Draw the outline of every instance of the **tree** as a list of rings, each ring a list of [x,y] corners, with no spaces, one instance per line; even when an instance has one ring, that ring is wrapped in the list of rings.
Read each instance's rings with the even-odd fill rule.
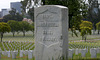
[[[19,25],[18,21],[10,20],[7,22],[11,28],[11,31],[13,35],[13,38],[15,36],[15,32],[18,32],[19,30]]]
[[[1,41],[2,43],[3,34],[7,32],[10,32],[11,30],[10,26],[6,23],[2,22],[0,22],[0,29]]]
[[[23,1],[21,1],[22,6],[21,7],[22,8],[22,15],[25,17],[26,17],[26,11],[30,10],[33,7],[33,10],[34,10],[33,4],[34,4],[34,2],[36,2],[37,0],[34,1],[34,0],[23,0]],[[30,8],[30,6],[32,7]],[[32,3],[33,3],[33,4]],[[34,12],[34,11],[33,12]]]
[[[76,34],[76,30],[79,30],[80,32],[80,26],[79,26],[81,23],[82,16],[80,15],[76,16],[73,16],[72,21],[71,20],[72,25],[73,25],[71,29],[72,33],[72,37],[73,36],[73,32],[78,38],[77,32]]]
[[[30,24],[29,23],[25,21],[20,21],[22,22],[19,22],[20,27],[19,28],[21,29],[19,29],[22,33],[23,31],[23,36],[25,36],[25,32],[29,31],[31,28]]]
[[[34,35],[34,23],[33,23],[29,26],[31,26],[31,30],[33,33],[33,37]]]
[[[96,27],[96,23],[98,23],[100,18],[99,15],[100,17],[100,12],[98,0],[88,0],[89,4],[88,12],[88,16],[86,17],[88,17],[88,21],[91,21],[93,24],[93,35],[95,33]]]
[[[7,16],[6,14],[3,18],[3,22],[9,22],[7,21],[11,20],[12,17],[9,13]]]
[[[82,40],[85,40],[86,42],[86,35],[90,34],[91,36],[91,31],[93,27],[92,25],[93,25],[91,22],[87,21],[82,21],[82,23],[80,25],[81,32]]]
[[[8,22],[9,20],[22,21],[23,18],[21,14],[20,16],[20,14],[16,12],[16,9],[11,9],[13,10],[9,11],[9,14],[4,16],[3,18],[3,22]]]
[[[34,7],[33,7],[29,9],[28,13],[32,20],[34,21]]]
[[[100,22],[98,22],[97,24],[96,22],[96,27],[98,31],[98,35],[99,34],[100,28]]]

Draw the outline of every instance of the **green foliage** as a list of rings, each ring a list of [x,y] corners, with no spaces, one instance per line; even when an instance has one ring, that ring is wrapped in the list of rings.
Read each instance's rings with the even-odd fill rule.
[[[4,33],[12,31],[11,30],[10,26],[6,23],[2,22],[0,22],[0,34],[1,32]]]
[[[78,36],[76,32],[76,29],[81,30],[79,28],[80,22],[81,24],[81,19],[86,17],[87,13],[87,6],[85,2],[86,1],[80,0],[63,0],[65,1],[59,0],[46,0],[46,5],[62,5],[68,7],[69,11],[69,28],[71,28],[72,34],[73,37],[73,33],[77,36]]]
[[[29,14],[33,21],[34,14],[30,14],[33,13],[34,12],[34,8],[29,8],[31,7],[29,6],[33,7],[32,4],[33,3],[35,3],[33,1],[35,0],[23,0],[22,2],[21,0],[22,7],[21,5],[22,10],[22,14],[25,18],[26,16],[26,10],[29,10],[28,14]],[[32,9],[33,11],[30,10]],[[36,0],[36,1],[37,1],[38,0]],[[30,13],[30,12],[31,12],[32,13]]]
[[[96,24],[96,28],[98,31],[98,35],[100,31],[100,22],[99,22],[97,23]]]
[[[16,31],[17,33],[19,30],[19,23],[18,22],[13,20],[10,20],[7,22],[11,28],[11,32],[13,33],[13,37]]]
[[[29,9],[28,13],[33,21],[34,21],[34,7],[33,7]]]
[[[11,28],[12,33],[13,31],[18,32],[19,28],[19,24],[18,21],[10,20],[7,22]]]
[[[96,23],[96,26],[97,30],[100,30],[100,22]]]
[[[20,28],[19,26],[19,31],[22,31],[23,32],[23,36],[25,36],[25,32],[29,31],[31,28],[30,24],[29,23],[25,21],[21,21],[20,23],[19,21]]]
[[[34,23],[33,23],[29,26],[31,26],[31,31],[34,32]]]
[[[18,14],[15,9],[11,9],[13,10],[9,11],[10,14],[4,16],[3,18],[3,22],[8,22],[9,20],[22,21],[23,18],[21,14],[20,16],[19,12]]]
[[[10,32],[11,30],[10,26],[6,23],[2,22],[0,22],[0,31],[1,41],[2,43],[3,34],[7,32]]]
[[[77,34],[76,31],[75,31],[76,29],[79,29],[80,21],[81,21],[82,17],[85,18],[87,14],[87,4],[85,3],[85,1],[82,0],[41,0],[43,2],[43,4],[45,4],[45,5],[62,5],[62,6],[65,6],[68,7],[69,10],[69,26],[71,28],[72,34],[74,33],[77,36]],[[26,9],[29,9],[29,12],[28,12],[32,19],[34,20],[33,17],[35,16],[33,14],[34,14],[34,6],[32,6],[32,1],[33,1],[34,5],[36,6],[36,4],[38,4],[38,0],[35,1],[34,0],[24,0],[20,2],[22,3],[22,10],[24,10],[26,12]],[[33,8],[29,9],[30,6]],[[82,17],[80,18],[80,16],[79,15],[82,15]],[[75,18],[72,17],[75,17]],[[72,28],[75,27],[75,28]],[[75,30],[72,29],[75,29]],[[77,18],[75,19],[75,18]],[[73,23],[75,23],[73,24]],[[74,20],[74,21],[73,20]],[[74,32],[73,32],[74,31]]]
[[[81,23],[82,16],[80,15],[76,16],[73,16],[72,21],[70,21],[72,25],[71,32],[72,30],[72,35],[73,37],[73,32],[78,38],[77,32],[76,34],[76,30],[79,30],[80,32],[80,26],[79,26]]]
[[[92,25],[93,25],[91,22],[87,21],[82,21],[82,23],[80,24],[81,34],[82,38],[83,37],[86,35],[90,34],[91,36],[91,31],[93,27]],[[85,37],[85,38],[86,38],[87,37]]]

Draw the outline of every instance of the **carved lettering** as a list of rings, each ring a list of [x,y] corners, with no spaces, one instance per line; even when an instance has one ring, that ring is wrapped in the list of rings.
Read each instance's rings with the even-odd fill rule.
[[[48,22],[49,23],[45,22],[41,22],[36,26],[39,27],[58,27],[59,26],[58,23],[52,22],[54,23]]]

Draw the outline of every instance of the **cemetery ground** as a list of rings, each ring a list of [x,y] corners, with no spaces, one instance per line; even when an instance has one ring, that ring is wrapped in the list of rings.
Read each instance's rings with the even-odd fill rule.
[[[3,42],[0,42],[0,46],[1,50],[5,52],[6,51],[14,51],[14,50],[18,51],[16,58],[17,59],[12,59],[12,57],[8,57],[6,53],[2,54],[1,56],[1,60],[34,60],[34,58],[30,59],[28,59],[28,55],[23,54],[23,57],[18,56],[20,55],[20,50],[24,50],[23,51],[26,52],[25,50],[34,50],[34,46],[35,48],[34,43],[34,38],[33,33],[29,31],[30,32],[26,32],[26,36],[24,38],[22,33],[15,33],[15,37],[13,37],[12,33],[5,33],[4,35]],[[77,31],[78,35],[78,37],[75,36],[75,34],[72,38],[71,33],[69,30],[69,49],[75,49],[73,50],[77,49],[78,47],[79,51],[81,49],[86,49],[87,47],[88,51],[86,54],[86,57],[82,57],[81,54],[82,53],[80,53],[76,55],[75,51],[74,50],[73,56],[72,58],[69,58],[69,60],[75,59],[76,60],[78,59],[81,60],[83,59],[84,60],[88,59],[93,60],[91,59],[96,60],[100,59],[100,53],[97,53],[97,57],[95,58],[91,58],[90,49],[93,48],[100,48],[100,35],[97,34],[97,30],[95,33],[96,34],[88,35],[87,38],[87,42],[85,42],[81,40],[83,38],[79,35],[81,34]]]

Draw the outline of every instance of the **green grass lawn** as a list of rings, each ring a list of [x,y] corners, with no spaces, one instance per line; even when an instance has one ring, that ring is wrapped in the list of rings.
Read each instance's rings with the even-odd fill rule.
[[[23,38],[23,33],[22,32],[18,33],[15,33],[15,37],[14,38],[11,32],[9,33],[4,33],[3,41],[23,41],[21,42],[26,41],[30,42],[28,41],[33,42],[34,42],[34,37],[32,32],[30,31],[28,32],[26,32],[26,36],[24,37]]]
[[[33,32],[29,31],[25,33],[27,34],[25,35],[27,36],[23,37],[23,33],[22,32],[18,33],[15,33],[15,37],[14,38],[11,32],[9,33],[5,33],[3,39],[3,41],[31,41],[29,42],[33,41],[34,43],[34,39]],[[69,37],[68,36],[69,41],[73,41],[82,40],[82,37],[81,37],[79,32],[77,31],[78,36],[77,38],[74,34],[72,38],[72,32],[70,30],[68,35]],[[100,33],[98,36],[97,32],[96,30],[96,32],[93,36],[93,34],[91,35],[87,35],[87,40],[95,40],[99,39],[100,41]]]
[[[100,43],[99,45],[100,41],[100,35],[97,35],[97,33],[93,35],[94,34],[90,35],[87,35],[87,42],[70,42],[71,41],[78,41],[82,39],[82,37],[81,37],[79,32],[77,31],[78,36],[77,38],[74,34],[73,38],[71,35],[71,31],[70,30],[68,35],[69,37],[68,38],[70,43],[69,43],[69,47],[70,49],[72,45],[73,48],[81,48],[79,49],[89,47],[89,48],[94,47],[100,47]],[[24,37],[23,38],[23,33],[22,32],[20,33],[15,33],[15,37],[12,36],[12,33],[6,33],[4,34],[3,41],[10,41],[23,42],[33,42],[34,45],[34,38],[33,33],[29,31],[30,32],[26,32],[26,36]],[[3,54],[1,60],[30,60],[30,59],[27,59],[27,56],[22,57],[24,58],[19,58],[19,52],[18,55],[16,59],[8,58],[6,57],[8,56],[3,56]],[[74,53],[73,59],[78,59],[82,60],[80,59],[84,60],[88,59],[92,60],[90,56],[90,53],[87,53],[86,56],[88,57],[82,58],[79,53],[79,55],[75,55]],[[23,48],[29,45],[31,43],[25,44],[27,43],[22,43],[21,46],[19,42],[19,46],[15,45],[16,47],[20,49],[20,48],[23,44],[24,47]],[[97,58],[93,60],[98,60],[100,56],[100,54],[97,54]],[[4,50],[1,43],[0,42],[0,46],[2,50]],[[5,46],[7,50],[8,50],[6,45],[5,44],[4,42],[4,44]],[[11,50],[14,50],[10,47],[12,46],[7,45],[9,46]],[[33,45],[30,45],[30,46],[25,49],[27,49]],[[10,45],[14,44],[16,43],[13,43]],[[34,49],[34,48],[35,47],[31,48]],[[7,44],[9,44],[8,42]],[[31,60],[32,60],[34,59],[31,59]],[[72,60],[71,58],[70,60]],[[76,47],[73,47],[74,46]]]

